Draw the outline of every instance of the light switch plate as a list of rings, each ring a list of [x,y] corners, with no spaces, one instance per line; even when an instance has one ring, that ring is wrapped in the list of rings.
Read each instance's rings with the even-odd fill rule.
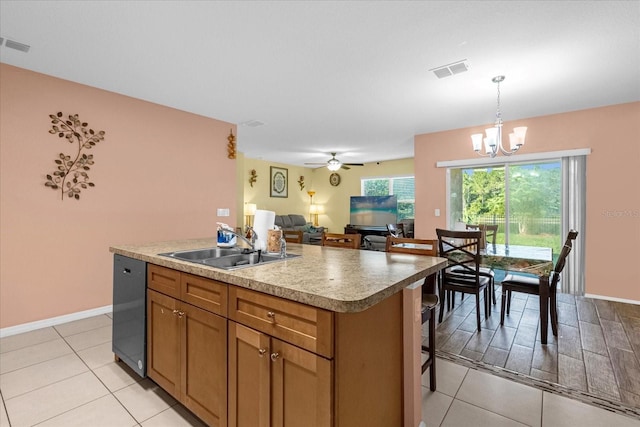
[[[438,217],[440,216],[440,209],[435,209],[435,216]]]
[[[227,217],[230,215],[230,211],[229,208],[218,208],[217,211],[217,216],[222,217]]]

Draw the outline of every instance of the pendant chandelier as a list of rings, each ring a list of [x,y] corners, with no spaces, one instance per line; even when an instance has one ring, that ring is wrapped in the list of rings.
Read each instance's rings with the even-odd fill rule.
[[[486,135],[483,139],[483,134],[475,134],[471,135],[473,148],[475,152],[482,156],[487,156],[494,158],[499,152],[506,156],[511,155],[518,151],[524,144],[527,127],[517,127],[513,129],[513,133],[509,134],[510,150],[504,150],[502,142],[502,128],[503,124],[500,103],[500,83],[505,80],[505,76],[495,76],[492,80],[497,86],[497,103],[496,120],[493,128],[489,128],[485,130]],[[484,141],[485,153],[481,153],[482,147]]]

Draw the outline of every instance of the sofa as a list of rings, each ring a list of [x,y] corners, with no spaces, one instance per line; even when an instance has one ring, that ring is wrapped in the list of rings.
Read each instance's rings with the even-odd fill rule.
[[[363,242],[365,249],[379,251],[385,251],[386,247],[386,236],[372,235],[368,235],[364,237]],[[414,238],[414,219],[403,219],[397,224],[402,224],[403,227],[404,237]]]
[[[324,231],[324,227],[315,227],[310,223],[306,219],[303,215],[295,214],[290,214],[286,215],[276,215],[274,224],[284,230],[302,231],[303,233],[302,243],[307,244],[320,242]]]

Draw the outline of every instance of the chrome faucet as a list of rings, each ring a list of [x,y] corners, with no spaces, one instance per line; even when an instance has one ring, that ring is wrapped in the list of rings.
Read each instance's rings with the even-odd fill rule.
[[[236,236],[242,240],[250,246],[251,250],[251,252],[255,252],[256,250],[255,246],[256,244],[257,238],[257,234],[253,228],[248,226],[247,227],[247,231],[251,230],[251,240],[249,240],[243,235],[236,232],[232,230],[226,229],[224,231],[232,234]]]

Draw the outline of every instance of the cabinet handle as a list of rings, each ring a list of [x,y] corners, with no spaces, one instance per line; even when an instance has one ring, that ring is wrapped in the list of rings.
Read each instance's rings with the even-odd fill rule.
[[[178,315],[179,314],[179,310],[175,309],[174,308],[173,313],[174,315]]]
[[[267,351],[266,349],[262,349],[262,348],[258,350],[259,356],[259,357],[263,357],[264,355]]]
[[[185,312],[183,311],[178,311],[178,317],[181,318],[185,315]]]
[[[276,316],[275,312],[269,311],[267,313],[267,317],[271,319],[273,320],[271,321],[275,321],[275,314]]]
[[[271,360],[275,362],[280,356],[281,355],[277,352],[270,354],[270,356]]]

